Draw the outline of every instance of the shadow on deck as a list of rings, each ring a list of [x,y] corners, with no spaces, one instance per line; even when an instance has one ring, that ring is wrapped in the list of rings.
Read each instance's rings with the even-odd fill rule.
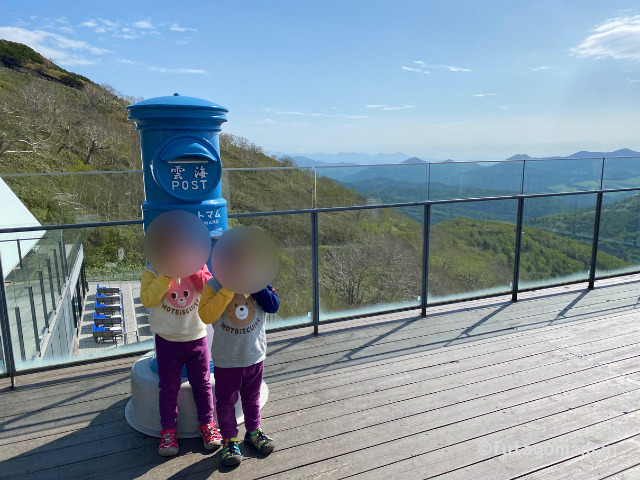
[[[180,455],[166,460],[156,454],[156,440],[132,430],[124,419],[124,408],[130,394],[129,371],[134,359],[111,360],[103,363],[19,377],[17,389],[11,391],[6,380],[0,382],[0,457],[2,478],[108,478],[112,479],[301,478],[443,478],[450,479],[562,478],[640,478],[640,324],[640,276],[599,282],[592,292],[575,285],[522,294],[519,303],[510,303],[507,297],[430,308],[426,319],[411,311],[323,325],[318,338],[301,329],[269,334],[269,355],[265,363],[265,380],[270,386],[270,398],[263,411],[263,426],[278,441],[275,453],[260,459],[242,444],[245,461],[234,470],[219,466],[219,455],[205,451],[198,439],[180,440]]]

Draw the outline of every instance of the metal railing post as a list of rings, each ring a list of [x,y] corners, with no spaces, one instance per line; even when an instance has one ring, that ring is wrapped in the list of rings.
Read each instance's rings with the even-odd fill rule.
[[[83,260],[80,271],[80,275],[82,286],[82,292],[83,300],[84,298],[88,292],[88,290],[86,278],[85,265]]]
[[[34,334],[34,339],[36,348],[36,352],[39,356],[41,346],[40,348],[39,330],[37,322],[37,318],[34,299],[33,289],[32,285],[28,287],[29,294],[30,304]]]
[[[39,270],[39,274],[40,286],[42,302],[44,318],[46,327],[48,328],[49,327],[48,322],[48,311],[46,301],[46,295],[44,285],[43,274],[42,270]]]
[[[61,264],[63,272],[63,276],[64,275],[66,279],[69,275],[69,269],[67,261],[65,248],[64,243],[62,238],[58,243],[59,243],[59,247],[61,259]],[[62,234],[63,232],[61,230],[61,236],[63,239]]]
[[[318,212],[311,212],[311,219],[312,251],[312,293],[313,297],[312,314],[312,319],[314,331],[314,336],[319,334],[319,284],[319,246],[318,223]]]
[[[9,320],[6,292],[4,284],[4,275],[2,267],[2,262],[0,257],[0,278],[2,278],[2,282],[0,282],[0,330],[2,334],[2,338],[4,350],[5,367],[7,372],[11,378],[11,386],[15,387],[15,378],[16,372],[15,361],[11,336]]]
[[[62,290],[60,279],[60,270],[58,264],[58,256],[56,251],[55,249],[53,250],[54,256],[54,261],[58,291],[61,296]],[[64,266],[62,269],[63,269],[64,272]]]
[[[82,301],[83,301],[80,290],[80,286],[79,282],[77,282],[75,290],[76,290],[77,314],[78,317],[81,321],[82,309]]]
[[[421,309],[421,315],[426,316],[428,289],[429,252],[430,221],[431,213],[431,204],[424,204],[423,227],[423,248],[422,271]]]
[[[26,361],[26,354],[24,340],[19,307],[15,307],[15,312],[16,322],[18,337],[20,352],[22,361]]]
[[[46,259],[47,263],[48,275],[49,281],[50,291],[52,306],[52,311],[55,311],[56,305],[53,282],[51,264],[51,260],[48,258]]]
[[[588,288],[593,289],[595,285],[595,279],[597,259],[599,236],[603,195],[601,190],[597,195],[596,207],[594,223],[594,228],[592,249],[591,256]]]
[[[518,198],[518,205],[516,229],[516,239],[514,255],[514,265],[512,287],[512,301],[517,303],[517,299],[519,280],[520,259],[521,253],[521,249],[523,222],[524,198]]]
[[[17,239],[16,241],[18,254],[19,258],[19,265],[22,270],[24,267],[23,262],[23,258],[21,250],[20,241],[20,239]]]

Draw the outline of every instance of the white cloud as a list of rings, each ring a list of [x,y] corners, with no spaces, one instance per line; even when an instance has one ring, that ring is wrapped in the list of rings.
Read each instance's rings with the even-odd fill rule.
[[[117,61],[123,64],[130,65],[142,65],[141,62],[127,59],[118,59]]]
[[[368,109],[373,109],[381,111],[392,111],[409,109],[416,108],[416,106],[412,105],[395,106],[381,105],[366,105],[365,107]]]
[[[261,125],[273,125],[279,123],[274,120],[270,118],[265,118],[265,119],[253,122],[256,124]]]
[[[175,32],[197,32],[197,29],[181,26],[177,23],[173,22],[165,22],[154,25],[150,18],[144,19],[129,23],[124,23],[116,22],[102,18],[90,19],[79,25],[85,27],[92,29],[94,33],[103,34],[108,33],[117,38],[128,40],[132,40],[151,35],[160,35],[160,29],[166,28]],[[184,45],[190,42],[191,38],[175,42],[179,45]]]
[[[200,69],[176,68],[151,67],[150,66],[149,70],[163,73],[167,73],[190,74],[206,74],[208,71]]]
[[[107,27],[114,28],[118,28],[120,23],[100,18],[99,20]]]
[[[576,47],[573,48],[569,51],[579,57],[584,58],[592,57],[598,59],[607,58],[640,60],[640,15],[634,15],[630,16],[620,16],[606,21],[592,30],[593,33],[584,40]]]
[[[187,31],[191,32],[195,32],[198,30],[197,29],[185,27],[180,27],[179,24],[175,23],[173,23],[169,28],[170,30],[178,32],[187,32]]]
[[[472,96],[477,97],[483,97],[494,96],[498,96],[498,94],[496,93],[481,93],[479,94],[475,94]]]
[[[455,72],[468,72],[472,71],[471,69],[446,65],[434,65],[431,67],[436,67],[444,69]]]
[[[145,20],[142,20],[134,22],[133,23],[132,25],[138,28],[145,29],[153,29],[155,28],[152,24],[149,18]]]
[[[312,117],[334,117],[354,119],[358,119],[369,118],[365,115],[358,115],[336,114],[312,113],[301,112],[297,111],[275,111],[274,113],[281,115],[309,116]]]
[[[95,59],[90,59],[70,52],[73,51],[85,51],[94,55],[101,55],[112,52],[106,49],[95,47],[82,40],[71,39],[61,35],[41,30],[29,30],[18,27],[0,27],[0,38],[24,44],[32,48],[47,58],[58,64],[65,66],[82,65],[88,65],[97,63]]]
[[[629,83],[639,83],[640,81],[640,79],[636,79],[626,78],[625,80]]]
[[[538,66],[540,67],[535,67],[531,69],[534,71],[538,71],[550,69],[550,67],[548,66]]]
[[[519,104],[509,104],[511,105],[507,105],[497,106],[497,108],[503,111],[508,111],[514,108],[519,106]]]
[[[425,68],[435,69],[446,70],[454,72],[469,72],[473,70],[467,68],[459,67],[448,65],[440,64],[434,65],[426,64],[426,62],[419,60],[414,60],[413,64],[417,65],[419,68],[410,67],[404,66],[400,67],[404,70],[418,72],[426,74],[432,73]]]

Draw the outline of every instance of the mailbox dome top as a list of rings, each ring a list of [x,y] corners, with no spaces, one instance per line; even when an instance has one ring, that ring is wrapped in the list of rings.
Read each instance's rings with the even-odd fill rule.
[[[228,120],[225,115],[228,111],[225,107],[207,100],[198,98],[178,95],[171,95],[146,99],[126,107],[129,113],[128,118],[135,121],[138,130],[153,129],[185,129],[193,128],[207,130],[220,131],[220,125]]]
[[[155,97],[143,100],[134,104],[127,106],[127,110],[133,110],[139,108],[159,107],[180,108],[197,108],[217,110],[221,113],[227,113],[228,111],[225,107],[210,101],[194,97],[185,96],[175,95],[169,96]]]

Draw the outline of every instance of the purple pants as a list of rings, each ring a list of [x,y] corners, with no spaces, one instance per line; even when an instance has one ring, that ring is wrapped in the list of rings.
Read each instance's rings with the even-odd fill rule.
[[[210,377],[210,358],[206,337],[196,340],[184,342],[173,342],[156,335],[155,340],[160,392],[159,393],[159,406],[162,430],[177,429],[177,403],[178,395],[182,381],[181,372],[184,364],[186,367],[188,380],[191,385],[199,422],[200,425],[212,423],[214,410]]]
[[[227,368],[214,367],[215,389],[217,418],[221,436],[225,439],[238,437],[238,431],[235,413],[235,405],[238,399],[238,393],[240,394],[244,416],[246,430],[250,432],[259,428],[261,424],[260,407],[260,392],[263,375],[263,362],[258,363],[247,367]]]

